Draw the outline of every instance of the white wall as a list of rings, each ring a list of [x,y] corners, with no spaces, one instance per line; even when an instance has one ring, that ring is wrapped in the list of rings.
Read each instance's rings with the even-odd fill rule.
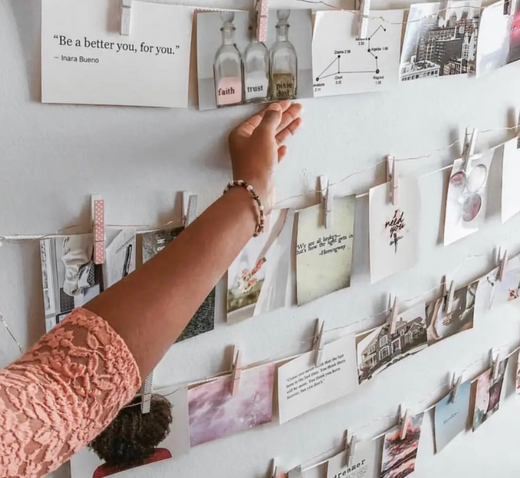
[[[89,194],[103,194],[107,205],[107,222],[115,224],[158,224],[179,216],[178,204],[172,209],[177,191],[187,189],[198,192],[202,208],[218,197],[231,174],[225,140],[229,129],[255,110],[247,107],[206,112],[191,110],[43,105],[39,102],[40,39],[39,0],[0,0],[0,234],[51,232],[74,222],[88,228]],[[334,180],[377,163],[385,154],[407,157],[425,154],[455,141],[469,124],[482,130],[514,125],[520,98],[520,62],[481,79],[447,78],[412,82],[387,93],[305,100],[304,128],[289,146],[289,154],[278,172],[278,198],[300,194],[314,187],[316,176],[324,173]],[[361,199],[356,248],[357,271],[352,287],[298,309],[284,310],[228,327],[219,314],[215,331],[174,346],[158,368],[157,379],[163,385],[204,377],[224,369],[224,347],[237,343],[244,348],[247,363],[306,350],[299,342],[310,333],[315,316],[326,318],[328,328],[351,323],[382,309],[388,291],[411,299],[436,285],[445,272],[451,272],[470,255],[479,256],[465,262],[456,277],[461,283],[489,270],[493,264],[493,248],[498,242],[520,252],[520,217],[501,227],[499,220],[499,162],[494,163],[490,180],[491,196],[484,230],[445,249],[439,242],[440,221],[446,182],[445,172],[421,179],[422,205],[421,262],[412,270],[369,287],[367,272],[367,202]],[[161,477],[263,477],[270,457],[277,456],[289,466],[307,460],[337,443],[345,428],[358,429],[375,418],[393,413],[401,401],[419,409],[428,403],[418,403],[446,381],[448,371],[456,371],[487,354],[490,348],[520,337],[520,316],[512,305],[479,320],[475,330],[447,340],[394,367],[368,384],[362,392],[310,413],[280,427],[274,424],[194,449],[188,457],[160,465]],[[434,457],[429,419],[421,441],[417,476],[422,478],[470,476],[517,477],[520,467],[517,437],[520,415],[513,396],[504,408],[477,432],[463,437]],[[25,347],[36,341],[44,330],[38,243],[28,243],[0,248],[0,308]],[[420,174],[448,164],[458,155],[458,147],[426,159],[405,164],[409,173]],[[342,193],[362,192],[383,178],[384,170],[360,174],[342,184]],[[17,357],[19,353],[0,328],[0,357],[2,366]],[[480,136],[478,149],[504,141],[511,133],[499,131]],[[248,7],[249,1],[215,0],[193,0],[193,5]],[[388,418],[363,429],[360,434],[375,435],[394,423]],[[381,321],[375,318],[349,328],[349,332],[362,330]],[[304,4],[286,0],[272,0],[272,7]],[[313,203],[313,194],[292,203],[297,206]],[[134,473],[141,478],[153,476],[145,466]],[[372,8],[396,6],[379,0]],[[442,390],[428,399],[441,398]],[[471,375],[483,367],[474,366]],[[66,470],[54,476],[66,477]]]

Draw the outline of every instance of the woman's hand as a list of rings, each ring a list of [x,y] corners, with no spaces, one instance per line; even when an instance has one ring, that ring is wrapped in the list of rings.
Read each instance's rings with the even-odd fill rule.
[[[266,215],[270,212],[275,202],[275,192],[274,173],[276,165],[282,160],[287,151],[287,147],[283,144],[286,139],[294,134],[301,124],[301,114],[302,108],[300,104],[293,104],[289,101],[284,101],[272,104],[237,127],[229,136],[229,144],[232,163],[233,175],[235,180],[241,179],[252,185],[264,205]]]

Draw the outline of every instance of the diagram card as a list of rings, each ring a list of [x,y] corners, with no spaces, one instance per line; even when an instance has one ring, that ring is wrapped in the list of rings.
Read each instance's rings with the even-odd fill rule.
[[[387,11],[371,11],[371,17],[376,17],[369,22],[368,37],[362,38],[357,36],[358,15],[351,11],[339,11],[317,12],[316,16],[313,40],[313,65],[314,97],[368,92],[389,89],[396,86],[399,80],[399,72],[401,32],[404,10],[389,10]]]
[[[315,366],[316,353],[311,351],[281,366],[278,371],[278,395],[280,424],[286,422],[309,411],[342,397],[356,390],[358,386],[355,350],[355,336],[348,336],[325,345],[323,349],[321,365]]]
[[[42,0],[42,103],[57,103],[140,106],[165,107],[188,107],[188,85],[192,22],[192,9],[178,6],[133,1],[131,9],[131,36],[120,36],[121,10],[118,3],[110,0]]]
[[[327,229],[324,224],[323,209],[322,205],[316,205],[300,211],[298,220],[297,267],[297,297],[299,306],[333,292],[350,286],[353,252],[355,208],[355,195],[342,198],[336,198],[333,202],[333,218],[332,225]]]

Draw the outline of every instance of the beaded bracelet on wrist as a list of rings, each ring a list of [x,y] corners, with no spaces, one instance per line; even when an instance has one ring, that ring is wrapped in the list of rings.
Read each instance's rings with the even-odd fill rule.
[[[264,207],[259,197],[256,193],[252,185],[242,180],[234,180],[227,185],[224,191],[224,194],[228,192],[231,188],[236,187],[243,187],[248,191],[257,207],[258,213],[258,219],[253,237],[257,237],[261,233],[264,231],[265,221],[265,216]]]

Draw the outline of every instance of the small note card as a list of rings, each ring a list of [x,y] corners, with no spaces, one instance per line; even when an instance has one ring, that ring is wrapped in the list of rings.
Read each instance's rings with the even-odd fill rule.
[[[187,7],[143,2],[134,0],[131,7],[131,27],[129,36],[120,36],[121,5],[119,1],[103,0],[42,0],[42,103],[55,103],[167,107],[188,107],[188,83],[193,9]]]

